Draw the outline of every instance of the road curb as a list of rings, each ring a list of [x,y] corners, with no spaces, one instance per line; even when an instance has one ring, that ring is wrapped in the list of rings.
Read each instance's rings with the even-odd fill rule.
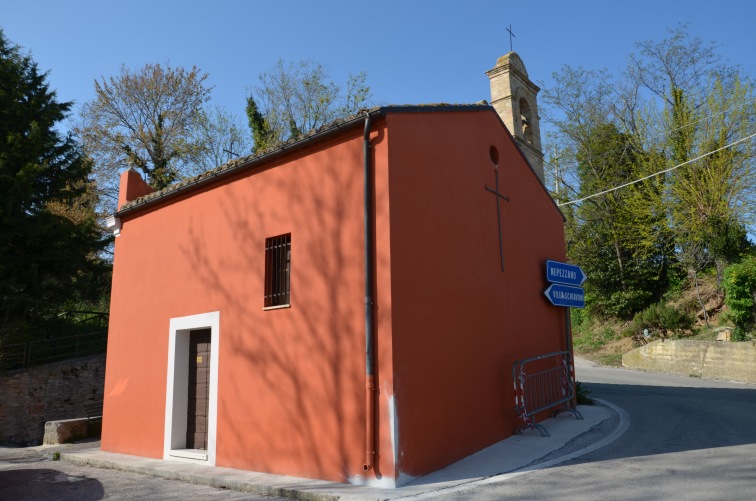
[[[616,413],[619,419],[617,425],[614,430],[601,440],[575,451],[544,462],[536,462],[515,471],[502,473],[452,487],[430,492],[408,496],[402,500],[410,501],[437,498],[441,495],[446,495],[473,489],[480,486],[504,483],[514,478],[536,471],[552,467],[602,448],[610,444],[622,436],[629,426],[629,417],[627,412],[614,404],[602,399],[594,398],[595,401]],[[588,430],[574,438],[577,439],[591,431]]]

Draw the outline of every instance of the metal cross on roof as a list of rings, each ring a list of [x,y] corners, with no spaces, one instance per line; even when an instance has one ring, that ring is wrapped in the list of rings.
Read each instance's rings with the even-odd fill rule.
[[[227,162],[228,160],[229,162],[234,157],[238,157],[242,156],[238,154],[233,151],[234,149],[234,143],[233,139],[230,143],[230,144],[228,149],[224,148],[222,149],[228,156]]]
[[[494,167],[495,177],[495,188],[492,188],[487,185],[484,186],[486,190],[496,195],[497,220],[498,224],[499,237],[500,257],[501,271],[504,272],[504,262],[503,245],[501,221],[500,208],[500,199],[503,199],[509,203],[509,198],[501,193],[499,191],[499,177],[498,166]]]
[[[509,31],[510,50],[511,53],[513,51],[512,44],[512,40],[515,36],[512,31],[511,28],[511,23],[506,30],[508,33]]]

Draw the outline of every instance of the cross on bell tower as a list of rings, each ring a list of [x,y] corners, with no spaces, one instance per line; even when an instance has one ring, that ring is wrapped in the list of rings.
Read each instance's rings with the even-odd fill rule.
[[[541,149],[540,127],[537,102],[537,95],[540,90],[529,78],[523,62],[517,53],[510,52],[498,59],[495,67],[486,72],[490,80],[491,90],[491,103],[514,138],[524,153],[529,163],[542,182],[544,182],[543,163],[544,156]]]

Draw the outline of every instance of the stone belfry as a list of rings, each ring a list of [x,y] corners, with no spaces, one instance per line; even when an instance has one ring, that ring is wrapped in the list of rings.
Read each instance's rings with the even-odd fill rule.
[[[536,96],[540,89],[529,78],[522,59],[514,52],[509,52],[498,59],[494,68],[486,72],[490,80],[491,90],[491,103],[525,155],[528,161],[543,183],[544,182],[543,155],[541,148],[540,128]]]

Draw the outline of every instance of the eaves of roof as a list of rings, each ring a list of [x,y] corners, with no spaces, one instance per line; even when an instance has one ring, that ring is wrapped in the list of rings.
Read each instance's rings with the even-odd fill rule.
[[[335,121],[302,135],[277,144],[254,154],[232,160],[216,168],[196,176],[181,181],[167,187],[131,201],[123,205],[114,215],[119,218],[137,210],[193,190],[239,172],[262,164],[335,134],[363,124],[365,119],[369,115],[373,117],[394,113],[454,112],[494,110],[492,106],[484,101],[477,104],[451,104],[399,105],[379,106],[363,110],[355,114]]]

